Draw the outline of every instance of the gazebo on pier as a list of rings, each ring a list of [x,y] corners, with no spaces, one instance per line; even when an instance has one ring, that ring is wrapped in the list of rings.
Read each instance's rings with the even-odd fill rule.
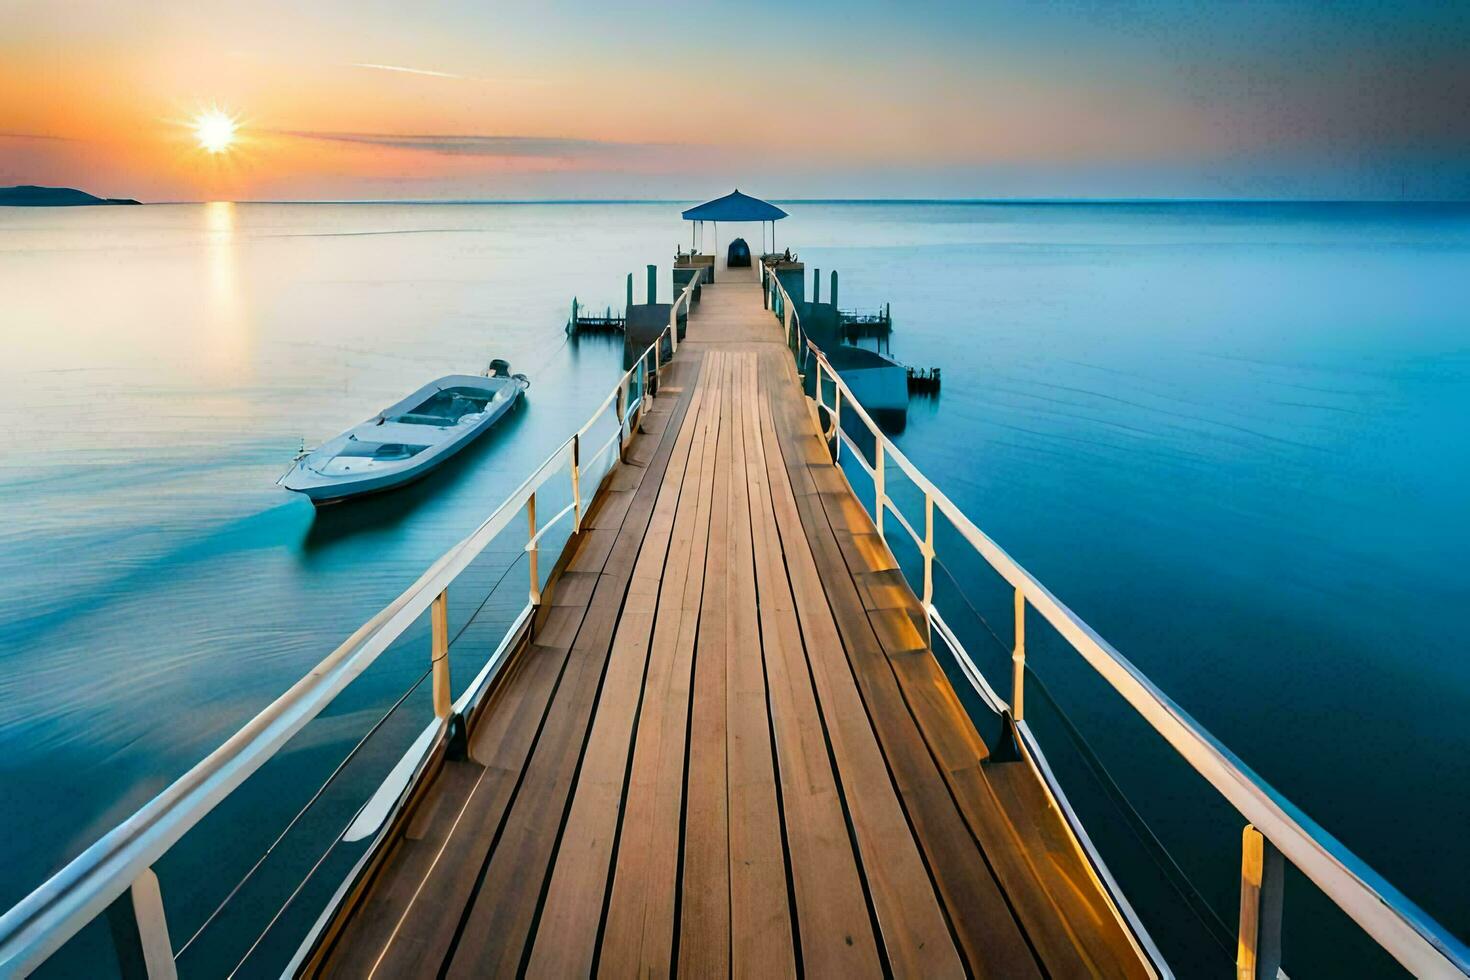
[[[770,253],[775,251],[775,222],[788,216],[787,212],[767,202],[742,193],[737,188],[731,194],[699,205],[682,212],[683,219],[691,222],[691,249],[698,250],[703,244],[704,222],[712,223],[713,249],[719,250],[718,223],[723,221],[729,223],[760,223],[762,230],[762,255],[767,253],[765,242],[765,225],[770,224]]]

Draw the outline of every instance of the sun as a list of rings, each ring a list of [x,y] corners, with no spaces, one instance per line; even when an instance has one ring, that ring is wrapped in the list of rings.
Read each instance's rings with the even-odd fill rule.
[[[193,121],[193,131],[198,144],[204,150],[212,154],[222,153],[229,149],[236,139],[237,123],[233,117],[218,109],[211,109],[199,113]]]

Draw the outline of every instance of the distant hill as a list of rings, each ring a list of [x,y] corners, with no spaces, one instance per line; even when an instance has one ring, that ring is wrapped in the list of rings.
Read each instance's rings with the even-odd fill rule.
[[[28,185],[0,187],[0,206],[77,206],[100,205],[139,205],[139,201],[131,199],[100,198],[77,189]]]

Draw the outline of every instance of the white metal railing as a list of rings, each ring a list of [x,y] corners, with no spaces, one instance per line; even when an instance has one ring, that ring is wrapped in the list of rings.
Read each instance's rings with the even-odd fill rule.
[[[843,444],[874,484],[873,517],[876,530],[887,541],[884,514],[890,513],[917,547],[923,561],[922,603],[930,622],[954,652],[981,697],[1014,719],[1023,744],[1041,769],[1050,772],[1024,716],[1025,616],[1028,606],[1042,616],[1071,646],[1174,750],[1247,820],[1242,844],[1242,899],[1237,964],[1241,977],[1276,977],[1280,962],[1281,858],[1288,860],[1398,962],[1418,977],[1470,977],[1470,949],[1260,778],[974,524],[881,430],[816,345],[803,335],[795,306],[774,272],[765,270],[766,303],[784,323],[788,344],[804,366],[816,360],[815,400],[828,414],[835,461]],[[933,567],[936,557],[934,522],[936,510],[1014,590],[1014,637],[1010,704],[1001,699],[947,625],[934,604]],[[891,461],[923,496],[922,530],[910,523],[887,492],[887,468]],[[841,426],[844,411],[867,428],[875,443],[872,465]],[[824,378],[832,383],[832,404],[823,399]]]
[[[132,959],[148,977],[173,977],[175,959],[153,866],[176,842],[272,757],[428,610],[431,614],[431,666],[435,717],[342,834],[342,841],[361,840],[383,826],[454,717],[467,709],[493,678],[512,641],[540,602],[539,545],[547,530],[570,513],[573,532],[580,531],[586,503],[581,480],[616,443],[620,458],[657,391],[666,337],[671,355],[678,347],[677,320],[681,307],[686,313],[702,273],[689,282],[672,305],[669,324],[620,379],[582,427],[552,453],[478,528],[433,563],[413,585],[387,605],[295,684],[194,767],[102,837],[0,917],[0,976],[22,976],[34,970],[127,892],[132,902],[119,904],[130,920],[127,929],[112,928],[124,959]],[[527,601],[503,641],[459,699],[453,701],[448,660],[447,588],[525,508],[530,579]],[[569,467],[572,502],[544,524],[537,525],[537,491],[565,467]],[[618,431],[584,460],[583,439],[612,410]]]

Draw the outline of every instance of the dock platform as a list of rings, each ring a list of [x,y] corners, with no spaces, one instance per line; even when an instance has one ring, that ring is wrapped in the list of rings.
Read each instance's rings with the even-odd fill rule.
[[[994,762],[928,646],[924,611],[829,453],[758,282],[733,269],[708,286],[643,424],[564,553],[521,646],[470,723],[468,759],[442,761],[393,828],[391,840],[323,931],[305,972],[325,976],[881,976],[1149,976],[1153,973],[1029,762]]]

